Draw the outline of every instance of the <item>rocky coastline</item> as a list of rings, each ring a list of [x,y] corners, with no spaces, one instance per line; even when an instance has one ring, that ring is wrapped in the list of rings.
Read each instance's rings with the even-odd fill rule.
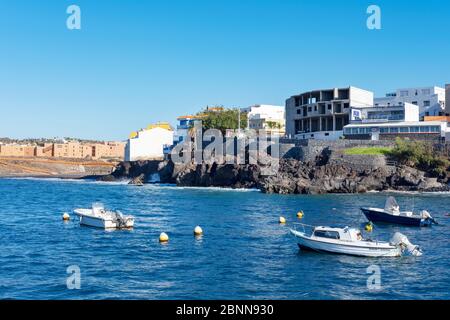
[[[210,164],[175,164],[170,160],[156,161],[121,162],[111,174],[99,177],[100,181],[109,181],[130,180],[130,184],[140,185],[147,183],[162,183],[175,184],[179,186],[244,188],[257,188],[264,193],[287,194],[315,194],[338,193],[363,193],[373,191],[406,191],[433,192],[450,191],[449,179],[432,177],[425,172],[406,166],[400,166],[362,167],[344,163],[337,163],[321,159],[314,161],[302,161],[292,158],[280,159],[278,174],[269,176],[262,176],[260,165]]]

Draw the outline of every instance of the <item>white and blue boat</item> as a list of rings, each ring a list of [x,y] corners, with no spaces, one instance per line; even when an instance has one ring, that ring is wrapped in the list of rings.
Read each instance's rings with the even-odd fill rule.
[[[361,210],[368,220],[374,223],[380,223],[397,224],[402,225],[419,227],[430,226],[433,224],[437,224],[436,220],[432,217],[428,211],[423,210],[419,214],[415,214],[410,211],[400,211],[400,208],[394,197],[388,197],[385,204],[385,208],[371,208],[365,207],[361,208]]]
[[[395,233],[390,242],[378,241],[368,239],[364,239],[360,230],[354,228],[344,227],[346,228],[319,226],[310,226],[303,224],[294,224],[294,228],[289,231],[294,235],[301,250],[358,256],[367,257],[399,257],[407,253],[411,255],[418,256],[423,255],[419,247],[410,243],[406,236],[400,233]]]

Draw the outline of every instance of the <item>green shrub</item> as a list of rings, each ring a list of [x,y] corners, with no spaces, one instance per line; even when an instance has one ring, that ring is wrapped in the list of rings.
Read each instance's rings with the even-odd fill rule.
[[[421,170],[426,171],[432,175],[437,176],[443,176],[450,167],[450,161],[446,158],[439,156],[435,154],[431,145],[420,141],[407,141],[397,138],[395,143],[395,147],[390,151],[390,155],[397,161],[402,164],[417,168]]]

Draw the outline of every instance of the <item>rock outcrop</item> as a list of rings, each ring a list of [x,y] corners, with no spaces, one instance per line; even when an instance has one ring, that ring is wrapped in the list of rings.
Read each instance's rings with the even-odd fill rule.
[[[262,167],[257,165],[213,164],[175,164],[170,161],[152,161],[124,162],[120,164],[112,174],[101,178],[104,181],[111,181],[121,179],[129,179],[135,184],[154,182],[154,177],[158,176],[158,182],[175,184],[179,186],[219,187],[240,188],[257,188],[266,193],[291,194],[355,193],[362,193],[372,191],[394,190],[405,191],[450,191],[449,186],[447,182],[426,175],[426,173],[413,168],[402,166],[393,167],[389,166],[363,168],[344,163],[329,162],[323,159],[315,161],[305,162],[293,159],[280,159],[279,168],[277,175],[266,176],[262,175]]]

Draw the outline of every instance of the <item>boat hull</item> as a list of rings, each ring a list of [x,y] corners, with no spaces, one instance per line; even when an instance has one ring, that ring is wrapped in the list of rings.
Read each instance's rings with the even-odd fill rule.
[[[366,257],[398,257],[402,255],[402,251],[399,247],[388,245],[381,245],[377,242],[361,244],[350,244],[334,243],[330,241],[324,240],[313,239],[301,232],[291,230],[292,234],[296,237],[299,247],[304,250],[320,252]]]
[[[117,222],[116,222],[111,219],[105,219],[101,217],[96,217],[89,214],[89,210],[80,209],[73,211],[80,219],[80,225],[98,228],[107,229],[126,229],[133,228],[134,224],[134,219],[128,219],[125,226],[119,226]]]
[[[398,224],[402,225],[418,227],[427,226],[431,225],[431,220],[427,219],[423,219],[419,217],[415,217],[399,216],[393,215],[382,210],[376,210],[369,208],[361,208],[361,210],[368,220],[374,223],[381,223]]]

